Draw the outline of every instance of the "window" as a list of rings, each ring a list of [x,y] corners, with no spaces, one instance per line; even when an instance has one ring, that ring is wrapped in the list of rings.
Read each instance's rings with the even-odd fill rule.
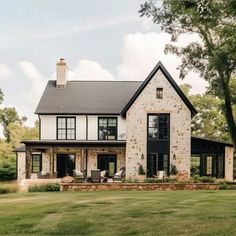
[[[57,120],[57,139],[62,140],[67,140],[65,139],[71,140],[75,139],[75,117],[58,117]]]
[[[212,173],[212,156],[207,156],[207,164],[206,173],[207,175],[211,175]]]
[[[42,169],[42,165],[41,154],[32,154],[32,173],[37,173],[41,171]]]
[[[191,166],[190,173],[191,171],[191,176],[198,175],[200,176],[200,155],[192,155],[191,158]]]
[[[102,117],[98,118],[98,139],[101,140],[116,140],[117,138],[117,118],[105,118]]]
[[[158,99],[162,99],[163,97],[163,88],[156,88],[156,98]]]
[[[169,118],[169,114],[157,114],[155,115],[149,115],[148,118],[148,136],[149,140],[168,140],[168,136]]]

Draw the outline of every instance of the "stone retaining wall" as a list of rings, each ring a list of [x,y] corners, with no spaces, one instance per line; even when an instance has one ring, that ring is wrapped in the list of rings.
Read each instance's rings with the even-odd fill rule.
[[[60,191],[101,191],[106,190],[104,191],[117,190],[133,190],[137,191],[148,190],[154,191],[157,190],[219,190],[219,186],[218,184],[196,183],[102,183],[98,184],[92,183],[60,183]]]

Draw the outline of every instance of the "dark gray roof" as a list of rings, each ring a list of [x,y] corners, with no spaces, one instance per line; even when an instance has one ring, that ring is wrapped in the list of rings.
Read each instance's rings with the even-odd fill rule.
[[[26,150],[26,149],[25,145],[22,146],[18,148],[15,148],[14,152],[25,152]]]
[[[35,112],[37,114],[120,114],[123,109],[143,82],[144,81],[68,81],[66,88],[56,88],[56,81],[49,81],[43,94],[41,99]]]

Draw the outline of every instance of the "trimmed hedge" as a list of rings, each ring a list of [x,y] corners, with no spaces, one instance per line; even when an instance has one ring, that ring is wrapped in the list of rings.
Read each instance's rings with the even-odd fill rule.
[[[34,185],[29,187],[28,191],[31,192],[49,192],[60,191],[60,187],[59,183],[47,183],[49,184],[39,185]]]

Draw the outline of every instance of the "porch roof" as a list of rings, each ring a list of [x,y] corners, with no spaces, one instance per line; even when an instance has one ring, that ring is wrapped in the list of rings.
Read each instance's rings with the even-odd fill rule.
[[[25,140],[21,142],[27,146],[29,146],[37,148],[58,147],[81,147],[85,148],[98,147],[125,147],[126,143],[126,141],[124,140]]]

